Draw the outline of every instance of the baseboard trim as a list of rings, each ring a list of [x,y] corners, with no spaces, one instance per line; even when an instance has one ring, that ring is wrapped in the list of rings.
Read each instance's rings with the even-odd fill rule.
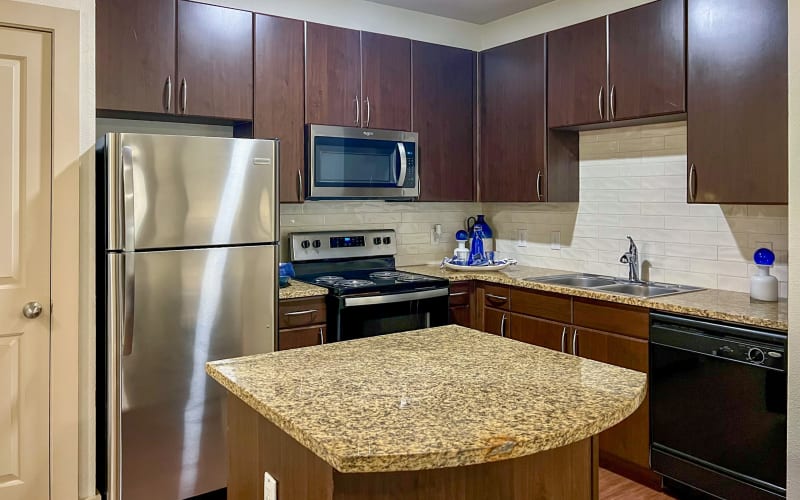
[[[605,453],[601,449],[599,458],[600,466],[624,477],[658,491],[662,491],[662,476],[649,469]]]
[[[80,500],[102,500],[101,494],[97,493],[91,496],[81,498]]]

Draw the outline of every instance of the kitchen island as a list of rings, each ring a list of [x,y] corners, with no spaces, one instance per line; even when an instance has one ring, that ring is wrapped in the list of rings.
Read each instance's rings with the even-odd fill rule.
[[[626,418],[644,401],[647,375],[460,327],[448,326],[209,363],[206,372],[228,390],[229,498],[263,499],[264,472],[277,479],[278,499],[470,499],[597,498],[597,434]]]

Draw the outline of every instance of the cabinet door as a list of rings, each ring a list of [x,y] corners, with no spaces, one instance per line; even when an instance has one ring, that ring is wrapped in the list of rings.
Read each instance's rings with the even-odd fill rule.
[[[453,306],[449,308],[450,318],[450,323],[470,328],[472,328],[471,311],[469,306]]]
[[[576,354],[582,357],[646,373],[648,369],[648,341],[593,330],[577,329]],[[600,434],[600,452],[606,454],[643,468],[649,469],[649,402],[646,398],[640,407],[624,421]]]
[[[404,130],[411,130],[411,41],[407,39],[366,32],[361,32],[363,90],[362,105],[362,123],[364,127],[381,129]]]
[[[252,120],[253,114],[253,14],[249,12],[187,1],[178,0],[177,42],[178,112],[185,115],[221,118],[235,120]]]
[[[504,337],[508,336],[511,330],[511,314],[505,311],[485,307],[483,316],[484,322],[483,331]]]
[[[532,317],[515,314],[512,314],[512,318],[510,332],[510,337],[516,340],[562,352],[566,352],[567,346],[567,333],[569,333],[569,327],[563,324],[548,321]]]
[[[685,112],[685,25],[684,0],[660,0],[609,16],[609,83],[611,87],[609,99],[611,120],[621,120]]]
[[[175,51],[176,8],[174,0],[96,0],[96,105],[98,109],[122,111],[164,113],[176,110]]]
[[[755,204],[762,203],[788,203],[787,60],[787,0],[688,0],[687,66],[688,128],[688,197],[690,202]]]
[[[606,18],[603,17],[561,29],[548,33],[548,125],[552,127],[573,126],[602,122],[608,120],[606,92],[607,88]]]
[[[467,50],[415,41],[412,45],[413,60],[413,117],[412,130],[419,133],[419,167],[421,187],[420,201],[474,201],[474,163],[476,86],[476,53]]]
[[[255,138],[278,138],[280,142],[280,203],[302,202],[304,198],[303,174],[304,166],[304,24],[300,21],[256,14],[255,25],[254,70],[255,74],[253,131]]]
[[[546,128],[546,94],[545,35],[540,35],[481,52],[481,127],[480,200],[487,202],[514,202],[547,201]]]
[[[278,350],[285,350],[297,348],[314,346],[323,344],[327,342],[327,333],[325,325],[313,325],[315,326],[293,329],[285,329],[279,330],[278,337]]]
[[[352,30],[307,22],[306,45],[306,123],[356,127],[361,125],[360,101],[361,97],[361,65],[360,32]]]

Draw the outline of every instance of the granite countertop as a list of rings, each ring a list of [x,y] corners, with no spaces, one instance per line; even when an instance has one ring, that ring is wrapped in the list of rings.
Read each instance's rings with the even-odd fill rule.
[[[208,363],[205,370],[216,381],[340,472],[377,472],[430,469],[477,464],[524,456],[577,442],[605,430],[629,416],[643,401],[646,390],[646,374],[613,366],[453,325]]]
[[[279,300],[303,298],[318,296],[323,296],[328,294],[328,290],[325,288],[309,284],[292,279],[290,282],[289,286],[284,288],[280,288],[279,295]]]
[[[525,281],[523,278],[570,274],[569,271],[545,269],[525,266],[512,266],[504,270],[492,272],[471,271],[465,272],[442,269],[437,265],[409,266],[401,270],[445,278],[453,281],[476,280],[606,301],[643,307],[656,310],[784,331],[788,331],[788,304],[785,298],[776,303],[751,302],[749,294],[711,289],[702,291],[651,298],[644,298],[613,294],[606,292],[582,289],[566,286]]]

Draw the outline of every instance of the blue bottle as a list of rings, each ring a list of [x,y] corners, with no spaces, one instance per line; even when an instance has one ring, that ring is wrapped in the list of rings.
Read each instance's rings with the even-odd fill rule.
[[[476,219],[474,216],[467,219],[467,224],[470,238],[472,238],[475,232],[480,229],[481,231],[483,242],[484,251],[494,251],[493,236],[493,232],[491,228],[485,220],[485,216],[483,214],[479,214]]]
[[[481,228],[476,228],[473,233],[470,250],[468,265],[481,265],[486,262],[486,258],[483,243],[483,234]]]

